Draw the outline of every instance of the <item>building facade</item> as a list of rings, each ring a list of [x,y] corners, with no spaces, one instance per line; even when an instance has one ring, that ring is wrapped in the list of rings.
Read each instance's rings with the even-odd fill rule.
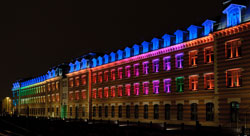
[[[137,45],[103,55],[99,55],[94,53],[90,53],[76,59],[64,67],[60,66],[54,68],[45,75],[27,80],[21,80],[13,83],[13,103],[18,114],[28,116],[35,116],[103,120],[115,120],[137,122],[137,121],[159,123],[167,122],[170,124],[179,124],[184,123],[188,125],[194,125],[197,120],[203,125],[210,126],[216,126],[220,125],[233,127],[237,124],[250,124],[250,116],[247,116],[250,109],[250,100],[247,95],[250,94],[250,71],[248,61],[250,58],[250,21],[250,12],[249,3],[244,1],[237,3],[231,1],[225,3],[225,8],[220,19],[214,20],[207,20],[200,26],[192,25],[185,30],[177,30],[174,35],[166,34],[159,38],[154,38],[149,42],[143,41],[141,45]]]

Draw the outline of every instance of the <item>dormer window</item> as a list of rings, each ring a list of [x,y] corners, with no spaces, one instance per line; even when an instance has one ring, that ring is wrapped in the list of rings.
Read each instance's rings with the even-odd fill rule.
[[[135,44],[133,47],[133,50],[134,56],[139,55],[140,51],[140,49],[139,45]]]
[[[213,26],[215,22],[216,21],[209,20],[207,20],[201,25],[204,26],[204,35],[206,36],[211,32],[213,32]]]
[[[80,69],[80,63],[81,62],[77,61],[75,63],[76,66],[75,71],[81,70]]]
[[[157,38],[153,38],[151,41],[153,45],[152,48],[152,50],[156,50],[159,49],[159,39]]]
[[[199,29],[200,31],[201,27],[193,25],[192,25],[187,29],[189,32],[189,40],[192,40],[198,38],[199,34]]]
[[[243,8],[247,8],[245,6],[236,4],[231,4],[223,11],[224,12],[222,13],[227,15],[227,27],[235,26],[241,23],[241,11]]]
[[[103,64],[103,59],[100,55],[98,58],[98,64],[99,66]]]
[[[72,63],[69,64],[70,68],[70,71],[68,72],[74,72],[74,64]]]
[[[118,56],[118,60],[124,59],[123,58],[123,51],[122,50],[118,50],[117,52]]]
[[[142,43],[143,49],[143,53],[145,53],[149,52],[149,43],[145,41]]]
[[[176,35],[176,44],[178,44],[184,42],[186,39],[186,34],[187,32],[181,30],[177,30],[174,34]]]
[[[104,64],[110,63],[109,62],[109,57],[106,53],[103,58],[104,58]]]
[[[162,36],[163,42],[163,47],[167,47],[171,45],[173,42],[173,36],[168,34],[166,34]]]
[[[81,63],[82,62],[81,70],[82,69],[86,69],[87,67],[87,60],[86,59],[82,59]]]
[[[125,50],[125,58],[127,58],[131,56],[131,49],[128,47],[126,47]]]
[[[111,61],[112,62],[116,61],[116,54],[113,52],[110,53]]]
[[[97,62],[96,58],[93,58],[92,61],[92,67],[96,67],[97,66]]]

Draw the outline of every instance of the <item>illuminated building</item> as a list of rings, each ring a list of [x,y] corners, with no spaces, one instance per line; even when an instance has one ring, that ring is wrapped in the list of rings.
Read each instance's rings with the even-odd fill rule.
[[[12,114],[12,103],[11,98],[7,97],[5,97],[2,101],[2,106],[1,104],[2,109],[1,113],[7,114],[5,113],[9,114]]]
[[[246,114],[250,109],[250,104],[248,96],[250,86],[248,75],[250,74],[248,61],[250,48],[247,47],[250,42],[250,8],[248,8],[248,3],[235,3],[233,1],[224,3],[226,6],[220,19],[214,20],[206,20],[201,26],[191,25],[185,30],[177,30],[174,35],[168,34],[163,35],[162,38],[154,38],[149,42],[145,41],[138,45],[136,44],[130,47],[102,55],[91,53],[76,59],[69,64],[69,69],[63,68],[64,72],[56,74],[58,69],[53,69],[45,75],[41,77],[29,80],[22,80],[13,84],[13,92],[14,98],[13,102],[20,115],[72,118],[130,121],[135,122],[139,121],[145,122],[177,124],[184,123],[190,125],[194,125],[197,120],[203,125],[210,126],[233,126],[237,123],[242,124],[245,118],[250,119]]]

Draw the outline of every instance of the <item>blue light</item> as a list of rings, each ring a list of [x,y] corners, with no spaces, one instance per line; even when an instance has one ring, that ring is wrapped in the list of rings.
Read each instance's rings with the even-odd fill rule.
[[[127,47],[125,49],[125,58],[127,58],[131,57],[131,48]]]
[[[246,8],[246,6],[235,4],[230,4],[223,12],[223,14],[227,14],[227,27],[235,26],[241,23],[241,10],[244,8]]]
[[[152,49],[155,50],[159,49],[159,39],[158,38],[154,38],[150,41],[154,44],[153,45]]]
[[[213,26],[215,22],[216,21],[209,20],[207,20],[201,25],[204,26],[204,35],[206,36],[211,32],[213,32]]]
[[[143,41],[145,42],[142,42],[143,49],[143,53],[149,52],[149,42]]]
[[[110,53],[111,61],[112,62],[116,61],[116,54],[113,52]]]
[[[168,34],[164,34],[162,37],[163,41],[163,47],[167,47],[171,45],[172,43],[173,36]]]
[[[55,74],[55,70],[53,68],[51,73],[53,74],[51,76],[52,78],[56,76]]]
[[[92,67],[96,67],[97,66],[97,62],[96,58],[93,58],[92,61]]]
[[[82,63],[82,65],[81,69],[86,69],[87,67],[87,60],[83,58],[81,61]]]
[[[199,31],[197,30],[201,29],[201,27],[193,25],[192,25],[187,29],[189,32],[189,40],[192,40],[198,38],[199,34]]]
[[[136,44],[133,45],[133,50],[134,56],[141,54],[140,53],[140,46]]]
[[[70,72],[69,70],[70,74],[72,72],[74,72],[74,64],[72,63],[69,64],[70,68]]]
[[[122,50],[118,50],[117,52],[118,56],[118,60],[124,59],[123,58],[123,51]]]
[[[103,64],[103,59],[100,55],[98,58],[98,64],[99,66]]]
[[[186,41],[185,36],[186,32],[181,30],[177,30],[174,34],[176,35],[176,44],[178,44],[184,42],[185,39]]]
[[[105,64],[109,63],[109,55],[105,54],[104,57],[104,62]]]
[[[80,69],[80,62],[76,60],[75,64],[76,68],[75,66],[75,71],[79,71]]]

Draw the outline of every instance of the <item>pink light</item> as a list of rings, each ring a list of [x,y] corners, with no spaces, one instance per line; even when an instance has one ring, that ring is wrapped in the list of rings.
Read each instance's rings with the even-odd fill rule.
[[[155,80],[154,82],[153,80],[153,93],[155,94],[159,94],[159,80]]]
[[[137,95],[138,97],[139,93],[139,83],[134,83],[134,95]]]
[[[149,82],[144,82],[143,85],[143,94],[146,95],[148,94],[149,90]]]

